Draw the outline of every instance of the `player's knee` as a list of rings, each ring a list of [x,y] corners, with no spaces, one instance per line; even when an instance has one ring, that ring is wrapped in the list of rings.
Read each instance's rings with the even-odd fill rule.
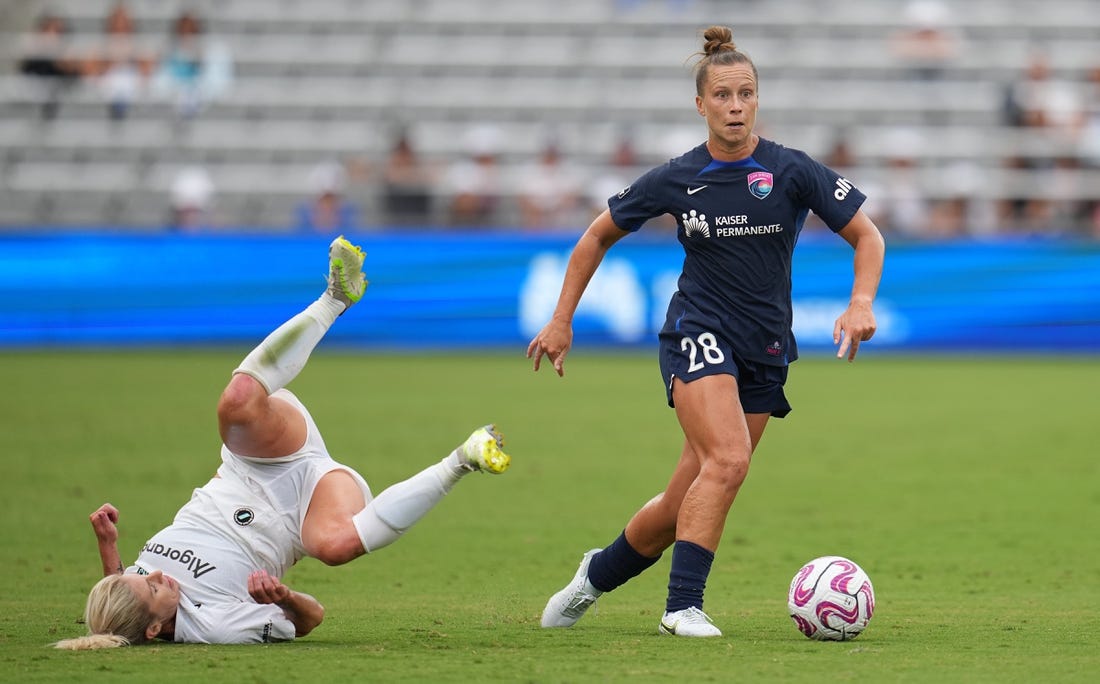
[[[735,454],[725,454],[721,456],[709,459],[704,465],[702,471],[704,476],[720,484],[724,489],[735,491],[741,486],[747,476],[749,465],[749,459],[747,455]]]
[[[217,411],[219,422],[225,425],[229,425],[246,423],[256,411],[259,403],[266,395],[262,385],[252,377],[241,373],[234,375],[221,394],[218,404]]]

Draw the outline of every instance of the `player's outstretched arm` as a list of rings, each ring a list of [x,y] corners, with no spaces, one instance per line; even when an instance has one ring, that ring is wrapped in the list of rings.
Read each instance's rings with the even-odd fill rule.
[[[301,637],[306,635],[323,622],[324,608],[313,596],[292,590],[277,578],[261,569],[252,573],[248,579],[248,588],[250,596],[259,604],[274,604],[282,608],[286,616],[295,626],[296,636]]]
[[[539,371],[542,355],[547,355],[559,377],[564,374],[564,360],[572,344],[572,320],[584,291],[607,251],[620,239],[629,233],[615,226],[609,210],[605,210],[592,223],[576,244],[570,257],[557,305],[551,319],[529,344],[526,354],[527,358],[533,358],[535,371]]]
[[[849,305],[845,311],[835,322],[833,336],[834,344],[840,344],[836,358],[847,358],[849,362],[854,360],[861,342],[868,340],[875,334],[877,326],[872,306],[882,274],[885,249],[885,242],[879,230],[867,215],[861,209],[852,220],[838,233],[855,249],[853,286]]]
[[[118,535],[117,524],[119,517],[118,509],[109,503],[105,503],[89,516],[90,521],[97,540],[104,576],[122,574],[124,569],[117,547]]]

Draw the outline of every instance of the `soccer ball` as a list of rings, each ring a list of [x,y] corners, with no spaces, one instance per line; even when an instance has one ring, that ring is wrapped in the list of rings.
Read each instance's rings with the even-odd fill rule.
[[[792,579],[788,594],[788,606],[791,617],[800,631],[810,639],[842,641],[854,638],[866,628],[874,612],[875,602],[873,589],[869,576],[854,562],[841,556],[823,556],[815,559],[804,565]]]

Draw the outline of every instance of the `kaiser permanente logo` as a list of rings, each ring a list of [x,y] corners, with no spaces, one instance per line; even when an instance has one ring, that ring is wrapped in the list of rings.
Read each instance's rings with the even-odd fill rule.
[[[685,231],[685,236],[690,237],[696,233],[700,234],[705,238],[710,238],[710,227],[704,214],[697,214],[696,210],[692,209],[689,213],[682,214],[683,223]]]
[[[716,227],[714,231],[715,237],[720,238],[769,235],[783,232],[783,226],[779,224],[758,225],[754,226],[747,225],[749,221],[749,215],[724,215],[711,218]],[[685,235],[689,238],[697,234],[709,239],[712,235],[711,226],[704,215],[693,209],[686,213],[681,214]]]

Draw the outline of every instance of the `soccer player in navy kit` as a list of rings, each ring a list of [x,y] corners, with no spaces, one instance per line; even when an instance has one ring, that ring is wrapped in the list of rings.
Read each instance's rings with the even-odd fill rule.
[[[798,357],[792,330],[791,281],[792,252],[808,211],[812,211],[854,248],[854,278],[849,306],[834,323],[838,357],[853,360],[861,342],[871,338],[877,328],[872,308],[884,261],[884,241],[878,229],[860,208],[865,197],[852,183],[804,154],[760,137],[753,132],[758,106],[758,72],[748,55],[735,49],[730,28],[713,26],[705,30],[702,57],[696,66],[697,108],[709,131],[707,142],[652,170],[609,200],[609,209],[594,220],[572,251],[555,313],[527,348],[537,371],[545,354],[560,377],[572,340],[572,318],[586,286],[608,249],[652,218],[669,213],[678,220],[678,238],[685,251],[684,267],[660,334],[659,360],[669,405],[673,406],[686,439],[681,456],[665,490],[645,504],[609,546],[585,553],[573,580],[549,600],[542,617],[542,627],[572,627],[601,594],[611,591],[654,564],[667,548],[673,548],[666,606],[658,631],[691,638],[722,635],[703,610],[703,590],[730,508],[746,476],[752,454],[771,416],[783,417],[791,410],[783,391],[788,365]]]

